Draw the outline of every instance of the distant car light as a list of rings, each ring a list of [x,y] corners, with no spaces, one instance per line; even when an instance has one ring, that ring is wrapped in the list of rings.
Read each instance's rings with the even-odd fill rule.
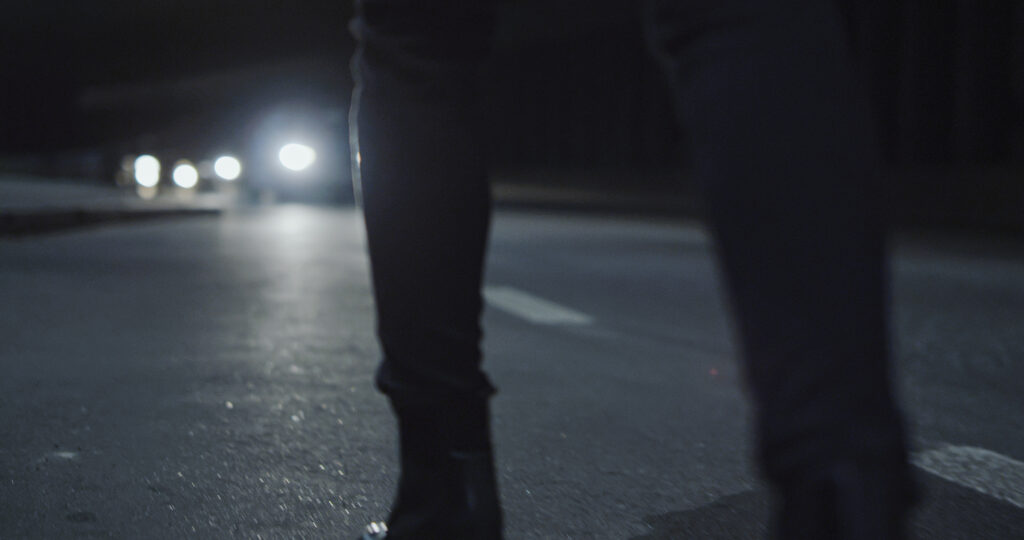
[[[283,166],[294,171],[301,171],[311,166],[316,161],[316,153],[314,149],[306,145],[295,143],[290,143],[281,147],[278,157]]]
[[[199,175],[197,169],[189,163],[185,162],[180,162],[174,169],[172,173],[172,178],[175,184],[184,189],[190,189],[195,187],[198,183]]]
[[[134,160],[134,176],[137,183],[143,187],[155,187],[159,182],[161,165],[158,159],[151,155],[141,155]]]
[[[221,178],[225,180],[230,181],[237,179],[241,173],[241,163],[237,158],[230,156],[221,156],[214,163],[214,172]]]

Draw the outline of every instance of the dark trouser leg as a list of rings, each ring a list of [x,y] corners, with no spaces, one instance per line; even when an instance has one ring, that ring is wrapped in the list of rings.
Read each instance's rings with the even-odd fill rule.
[[[357,76],[357,103],[354,109],[362,206],[365,214],[380,337],[385,356],[378,377],[379,387],[391,397],[433,400],[489,395],[493,390],[480,368],[480,286],[491,210],[476,107],[476,71],[487,50],[491,16],[483,1],[364,0],[358,3],[359,13],[352,26],[360,44],[353,65]]]
[[[378,387],[390,398],[399,422],[403,471],[399,492],[389,523],[389,538],[497,538],[500,534],[500,519],[490,454],[487,401],[494,389],[480,368],[480,328],[482,271],[490,217],[490,202],[476,106],[476,72],[487,51],[492,23],[489,3],[482,0],[361,0],[352,27],[360,45],[353,63],[357,79],[356,103],[353,108],[353,144],[358,152],[360,193],[366,223],[380,339],[384,354],[377,378]]]
[[[817,0],[782,1],[727,0],[718,2],[662,1],[652,9],[652,41],[663,56],[676,91],[681,122],[693,140],[696,172],[704,183],[723,271],[730,292],[756,410],[761,466],[784,496],[778,534],[788,538],[822,538],[841,528],[832,538],[889,538],[899,526],[908,487],[904,433],[889,382],[883,233],[877,191],[878,158],[870,112],[853,75],[841,22],[834,4]],[[860,508],[831,510],[815,524],[814,507],[800,509],[814,490],[846,492],[879,490],[887,493],[873,510],[864,496]],[[889,514],[851,524],[849,514]],[[873,486],[851,486],[864,481]]]

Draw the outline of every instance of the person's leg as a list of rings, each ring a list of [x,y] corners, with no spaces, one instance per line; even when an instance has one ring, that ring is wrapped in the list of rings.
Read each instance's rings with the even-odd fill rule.
[[[883,230],[877,181],[879,162],[871,113],[858,88],[838,11],[833,3],[820,0],[744,0],[666,1],[652,5],[649,34],[675,86],[680,121],[693,142],[695,172],[704,186],[724,277],[728,285],[755,406],[761,466],[783,497],[775,533],[784,538],[897,538],[910,493],[903,428],[889,382]]]
[[[354,63],[357,86],[351,121],[358,190],[364,211],[383,359],[377,375],[377,386],[389,397],[399,423],[402,467],[399,491],[390,516],[388,538],[500,538],[500,515],[492,467],[487,402],[494,389],[481,369],[480,328],[482,271],[490,216],[490,203],[477,109],[477,70],[488,49],[493,16],[487,0],[359,0],[352,29],[359,43]]]

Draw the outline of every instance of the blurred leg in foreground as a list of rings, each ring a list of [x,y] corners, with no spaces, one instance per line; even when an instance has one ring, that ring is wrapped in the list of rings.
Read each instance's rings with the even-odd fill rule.
[[[843,26],[835,3],[821,0],[684,2],[661,0],[650,6],[649,37],[664,62],[675,89],[677,112],[693,143],[695,173],[703,184],[712,226],[743,349],[747,376],[755,403],[761,467],[782,497],[774,528],[778,538],[885,539],[902,537],[903,518],[912,498],[902,421],[890,385],[883,227],[878,188],[879,159],[871,113],[855,78]]]
[[[664,1],[652,6],[651,37],[674,83],[681,120],[694,142],[697,172],[704,179],[724,273],[731,291],[755,402],[762,468],[782,495],[774,531],[779,538],[898,539],[910,496],[903,431],[888,380],[883,236],[874,188],[877,160],[869,112],[856,87],[836,9],[829,1]],[[383,359],[376,379],[398,418],[402,472],[386,538],[500,539],[501,517],[493,468],[487,402],[494,389],[480,368],[481,283],[490,207],[477,104],[477,70],[486,53],[493,17],[489,1],[359,0],[353,30],[359,41],[353,139],[367,229]]]
[[[488,52],[492,22],[492,7],[485,0],[359,0],[352,28],[360,44],[354,61],[357,83],[353,137],[370,257],[383,359],[377,374],[377,386],[388,396],[399,425],[401,470],[398,493],[387,522],[389,539],[500,539],[501,519],[490,444],[488,402],[494,388],[481,370],[480,330],[482,272],[490,217],[490,201],[476,104],[478,67]]]

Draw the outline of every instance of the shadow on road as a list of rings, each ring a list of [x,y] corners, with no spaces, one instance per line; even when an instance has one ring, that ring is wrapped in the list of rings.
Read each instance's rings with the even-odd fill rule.
[[[922,540],[1024,539],[1024,509],[930,475],[920,474],[919,479],[925,498],[913,514],[910,539]],[[629,540],[664,540],[684,538],[699,538],[711,540],[749,539],[766,538],[770,512],[770,496],[766,490],[760,489],[724,497],[710,504],[690,510],[644,517],[644,521],[654,529],[651,533],[635,537]]]
[[[633,538],[629,540],[663,540],[683,538],[700,538],[710,540],[723,540],[764,538],[767,530],[766,524],[769,513],[769,495],[766,490],[758,489],[724,497],[704,506],[689,510],[645,517],[644,521],[654,528],[650,534]]]

